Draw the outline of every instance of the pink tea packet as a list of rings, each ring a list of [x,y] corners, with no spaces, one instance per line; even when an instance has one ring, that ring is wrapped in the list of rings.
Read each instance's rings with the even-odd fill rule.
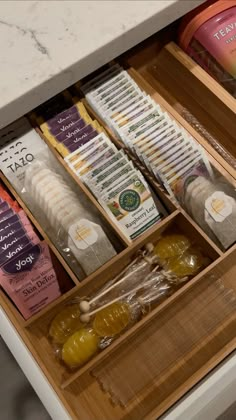
[[[28,249],[23,251],[17,256],[6,263],[0,268],[0,283],[2,287],[17,307],[26,320],[39,311],[45,306],[61,295],[61,294],[55,271],[52,265],[49,249],[45,242],[41,242],[36,245],[32,246]]]
[[[6,263],[8,261],[13,258],[18,254],[20,254],[27,246],[27,248],[31,247],[36,244],[40,241],[38,237],[34,231],[32,229],[31,233],[20,237],[16,235],[15,241],[11,239],[13,238],[8,238],[4,241],[1,243],[0,258],[0,267]]]

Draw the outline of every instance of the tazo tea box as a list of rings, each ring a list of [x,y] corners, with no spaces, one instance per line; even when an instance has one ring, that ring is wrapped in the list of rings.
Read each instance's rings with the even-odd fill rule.
[[[110,193],[106,195],[99,201],[106,211],[111,215],[127,237],[133,240],[149,228],[162,219],[164,215],[164,211],[159,212],[153,199],[150,191],[146,182],[140,173],[139,173],[127,179],[124,183],[113,189]]]
[[[22,127],[19,133],[17,130],[12,130],[10,138],[8,135],[8,141],[5,143],[6,137],[2,136],[2,131],[0,131],[0,163],[1,169],[5,176],[8,178],[15,189],[20,190],[24,182],[25,171],[27,166],[34,160],[38,153],[42,152],[46,148],[45,144],[38,134],[31,127],[29,123],[25,120],[23,124],[23,130]]]
[[[0,278],[1,285],[6,292],[15,304],[25,319],[29,318],[51,302],[61,295],[55,271],[52,265],[51,259],[48,247],[43,241],[41,243],[31,247],[2,266],[0,270],[1,272]]]

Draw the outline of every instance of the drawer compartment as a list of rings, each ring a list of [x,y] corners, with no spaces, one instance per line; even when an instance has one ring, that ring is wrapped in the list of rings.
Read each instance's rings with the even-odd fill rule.
[[[53,309],[47,312],[47,314],[40,317],[34,322],[28,323],[32,339],[39,342],[36,348],[40,346],[45,350],[39,353],[48,355],[42,362],[47,365],[50,370],[50,364],[55,365],[53,372],[55,372],[58,384],[64,389],[84,373],[89,372],[100,362],[110,356],[111,353],[130,337],[139,333],[139,329],[146,324],[148,318],[150,321],[163,308],[173,304],[173,301],[181,294],[183,290],[190,288],[200,279],[203,273],[199,273],[196,277],[189,281],[181,287],[173,294],[159,305],[154,308],[148,315],[136,323],[122,335],[115,340],[112,344],[92,358],[87,364],[71,373],[65,367],[61,366],[61,372],[56,367],[58,363],[55,358],[52,347],[47,337],[51,321],[62,307],[62,304],[55,305]],[[155,245],[161,233],[166,231],[171,232],[179,232],[185,234],[195,246],[200,248],[205,256],[209,258],[209,263],[216,261],[220,256],[220,252],[201,236],[199,232],[182,213],[177,213],[176,215],[172,215],[156,230],[138,245],[133,246],[133,249],[125,250],[111,266],[107,270],[103,270],[103,275],[94,275],[94,279],[88,279],[85,285],[81,285],[80,290],[75,289],[73,295],[70,295],[66,302],[67,303],[74,297],[79,297],[89,296],[98,290],[98,288],[118,274],[134,257],[140,247],[146,243],[151,241]],[[207,266],[204,271],[210,269]]]
[[[236,108],[235,99],[183,51],[173,42],[168,42],[172,37],[168,36],[166,45],[163,45],[158,37],[153,39],[144,49],[135,51],[131,54],[127,53],[124,58],[124,63],[134,68],[152,87],[164,100],[166,105],[172,107],[173,114],[183,124],[183,117],[188,121],[196,121],[190,116],[193,116],[202,126],[207,131],[208,135],[213,137],[219,144],[217,152],[204,138],[203,134],[197,139],[213,157],[235,178],[236,174],[235,169],[235,157],[236,153],[235,140],[235,126]],[[228,151],[233,158],[227,162],[224,158],[227,154]],[[190,124],[186,124],[186,129],[191,128]]]
[[[61,397],[70,407],[73,413],[72,418],[81,418],[87,420],[96,420],[99,412],[101,418],[128,419],[144,418],[154,420],[183,395],[189,389],[201,379],[235,348],[236,309],[235,304],[236,285],[234,280],[235,276],[235,249],[232,249],[228,254],[220,257],[201,273],[160,305],[135,326],[116,341],[106,350],[98,356],[97,362],[91,366],[92,373],[84,371],[78,378],[76,373],[61,384],[61,379],[65,378],[65,368],[55,360],[55,356],[47,338],[47,333],[49,322],[56,312],[57,307],[27,328],[25,332],[34,356]],[[122,389],[119,385],[123,379],[129,391],[135,383],[135,393],[129,392],[122,393]],[[222,287],[234,289],[234,294],[226,290],[222,297]],[[85,294],[82,289],[80,293]],[[142,370],[140,365],[142,360]],[[98,357],[103,354],[102,358]]]

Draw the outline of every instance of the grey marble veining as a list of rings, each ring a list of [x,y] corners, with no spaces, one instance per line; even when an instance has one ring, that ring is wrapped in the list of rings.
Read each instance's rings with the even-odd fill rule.
[[[1,0],[0,5],[0,128],[6,125],[70,85],[162,28],[202,2],[204,0],[192,0],[114,1],[110,0],[96,1],[5,1]]]

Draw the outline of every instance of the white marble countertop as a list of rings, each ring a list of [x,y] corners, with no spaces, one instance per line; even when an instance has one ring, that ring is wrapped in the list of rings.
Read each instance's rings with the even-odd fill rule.
[[[2,1],[0,3],[0,128],[8,124],[99,67],[156,32],[204,1],[202,0],[192,0],[114,1],[110,0],[100,1]]]

